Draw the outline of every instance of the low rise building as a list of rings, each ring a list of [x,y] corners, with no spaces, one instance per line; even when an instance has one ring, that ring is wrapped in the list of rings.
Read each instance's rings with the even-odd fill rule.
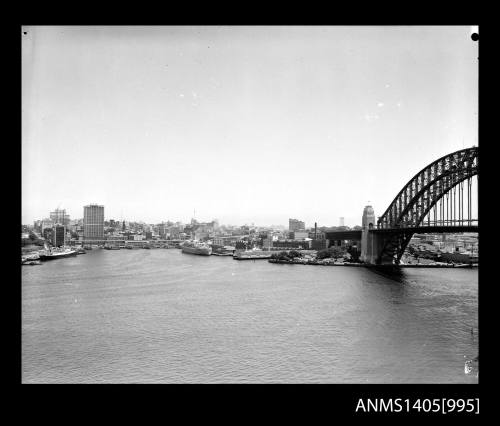
[[[293,249],[291,248],[300,249],[310,249],[311,245],[311,241],[306,240],[302,241],[290,240],[280,240],[276,241],[273,241],[273,246],[271,246],[275,249]]]
[[[311,240],[311,249],[315,250],[319,250],[326,249],[328,246],[328,240],[324,239],[318,239],[316,240]]]
[[[262,241],[262,245],[263,249],[269,249],[273,247],[273,242],[272,238],[264,238]]]
[[[326,239],[326,234],[323,232],[318,230],[316,231],[312,230],[308,232],[308,237],[314,240],[322,240]]]
[[[290,239],[300,241],[302,241],[308,238],[310,238],[309,236],[309,232],[305,231],[292,231],[294,232],[290,232]]]

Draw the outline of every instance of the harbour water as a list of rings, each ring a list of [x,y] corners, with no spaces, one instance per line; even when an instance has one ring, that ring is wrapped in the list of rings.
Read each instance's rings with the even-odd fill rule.
[[[272,264],[266,261],[238,262],[229,257],[188,255],[176,250],[152,250],[93,250],[82,256],[51,261],[35,267],[22,266],[22,382],[28,383],[478,383],[478,376],[464,373],[464,362],[478,355],[478,269],[407,269],[394,276],[365,268],[331,267]]]

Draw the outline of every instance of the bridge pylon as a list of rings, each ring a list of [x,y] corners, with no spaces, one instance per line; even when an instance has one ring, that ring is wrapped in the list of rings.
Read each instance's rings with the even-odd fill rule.
[[[362,222],[361,245],[361,251],[360,260],[365,263],[371,264],[375,264],[376,260],[376,249],[378,246],[378,237],[369,231],[374,227],[376,221],[374,211],[372,205],[366,205],[363,211]]]

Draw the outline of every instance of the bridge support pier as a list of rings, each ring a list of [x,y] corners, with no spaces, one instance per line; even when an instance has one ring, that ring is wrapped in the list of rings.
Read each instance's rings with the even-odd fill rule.
[[[393,259],[384,259],[379,257],[382,252],[386,243],[386,236],[378,233],[370,232],[369,228],[363,228],[362,233],[361,247],[361,251],[360,260],[365,263],[374,265],[377,264],[393,264]]]
[[[377,265],[391,265],[395,263],[395,258],[399,259],[407,243],[413,232],[409,233],[403,231],[401,235],[398,233],[394,234],[390,232],[377,232],[374,226],[375,222],[375,215],[372,206],[367,205],[364,209],[362,219],[361,244],[361,251],[360,260],[366,264]]]
[[[386,265],[399,264],[401,258],[411,238],[414,233],[414,229],[410,229],[390,230],[372,230],[368,229],[362,231],[361,253],[360,260],[368,264],[377,265]]]

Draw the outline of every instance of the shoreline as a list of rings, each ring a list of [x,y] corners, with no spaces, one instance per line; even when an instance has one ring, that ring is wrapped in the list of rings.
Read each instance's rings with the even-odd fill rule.
[[[398,265],[394,264],[382,265],[376,265],[360,263],[344,262],[340,263],[335,263],[333,262],[329,263],[307,262],[298,262],[282,260],[272,259],[268,259],[269,263],[297,265],[330,266],[340,266],[355,267],[378,268],[382,268],[386,267],[393,268],[395,267],[400,268],[465,268],[470,269],[477,268],[479,264],[439,264],[435,265],[429,264],[402,264]]]
[[[447,264],[397,264],[376,265],[352,262],[320,262],[312,260],[306,260],[300,261],[288,260],[274,259],[267,255],[250,256],[236,256],[230,253],[212,253],[211,255],[223,257],[231,257],[235,260],[266,260],[270,263],[296,265],[330,266],[362,267],[369,268],[462,268],[469,269],[478,268],[478,263],[468,264],[453,263]],[[35,260],[30,258],[35,254],[38,254],[40,250],[37,250],[26,253],[22,256],[24,265],[24,260]],[[145,248],[143,247],[132,247],[135,249]],[[76,253],[77,255],[84,253]],[[43,261],[47,259],[39,259]]]

